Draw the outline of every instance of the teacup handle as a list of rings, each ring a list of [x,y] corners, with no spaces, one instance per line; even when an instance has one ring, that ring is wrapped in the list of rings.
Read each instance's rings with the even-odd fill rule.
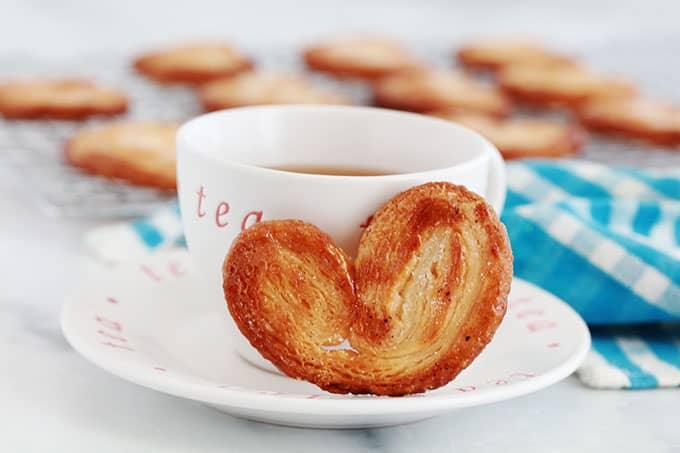
[[[493,146],[489,144],[489,150],[490,154],[489,161],[489,166],[486,193],[486,199],[494,208],[499,215],[501,214],[505,201],[507,188],[505,163],[503,158],[499,151]]]

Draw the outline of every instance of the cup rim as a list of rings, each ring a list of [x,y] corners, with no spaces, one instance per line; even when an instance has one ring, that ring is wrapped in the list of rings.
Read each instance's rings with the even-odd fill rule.
[[[204,157],[218,162],[224,166],[235,168],[243,172],[265,176],[285,177],[293,179],[340,182],[344,181],[363,182],[379,180],[384,181],[406,178],[415,178],[451,170],[464,170],[469,167],[477,166],[483,159],[490,159],[496,148],[492,143],[476,131],[452,121],[423,114],[369,106],[323,105],[299,104],[281,104],[277,105],[262,105],[231,108],[201,114],[185,122],[179,127],[176,137],[178,153],[188,149],[190,153],[200,154]],[[197,150],[201,147],[190,141],[188,137],[190,131],[211,117],[236,114],[253,111],[307,111],[312,112],[321,110],[331,112],[360,112],[411,118],[421,121],[436,123],[469,135],[479,142],[484,152],[462,162],[447,166],[443,166],[421,171],[394,173],[375,175],[335,175],[308,173],[301,173],[265,167],[227,159],[220,159]]]

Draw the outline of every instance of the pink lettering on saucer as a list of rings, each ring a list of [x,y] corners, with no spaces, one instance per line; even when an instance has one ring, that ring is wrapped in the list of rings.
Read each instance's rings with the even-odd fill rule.
[[[122,324],[118,321],[98,314],[95,318],[96,325],[98,326],[97,333],[101,340],[100,343],[111,348],[131,351],[135,350],[129,345],[128,339],[124,336]]]

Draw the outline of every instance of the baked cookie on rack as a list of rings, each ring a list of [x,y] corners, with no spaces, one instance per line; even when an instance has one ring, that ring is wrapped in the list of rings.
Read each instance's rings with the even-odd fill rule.
[[[242,231],[233,243],[223,266],[224,293],[229,310],[240,331],[262,355],[288,376],[309,381],[329,392],[396,396],[422,392],[443,386],[452,380],[476,358],[491,340],[505,313],[513,270],[511,248],[505,228],[492,207],[481,197],[463,187],[444,182],[433,182],[411,188],[397,195],[377,211],[363,233],[354,263],[320,228],[299,220],[277,220],[260,222]]]
[[[199,98],[205,110],[210,111],[244,106],[274,104],[349,104],[350,100],[343,96],[318,88],[305,78],[297,75],[281,73],[259,72],[252,72],[229,78],[212,81],[199,88]]]
[[[26,79],[0,83],[0,114],[6,118],[17,119],[53,119],[78,120],[97,115],[108,116],[124,113],[128,106],[128,100],[124,93],[116,89],[101,85],[88,80],[80,79]]]
[[[580,66],[552,66],[519,64],[508,66],[500,71],[498,77],[498,83],[503,90],[515,99],[532,104],[544,106],[561,106],[576,107],[580,104],[594,99],[632,97],[637,89],[634,83],[626,78],[601,74]]]
[[[583,146],[587,138],[585,131],[577,125],[571,124],[564,124],[553,120],[528,118],[524,119],[500,119],[478,114],[450,111],[448,112],[433,112],[432,115],[453,121],[476,131],[485,137],[497,147],[505,159],[511,159],[541,157],[561,157],[576,154]]]
[[[230,76],[252,69],[253,65],[252,60],[239,50],[226,43],[206,43],[189,44],[160,50],[142,55],[136,59],[133,64],[137,71],[160,83],[176,83],[199,84],[218,78]]]
[[[670,146],[680,145],[680,106],[657,100],[646,98],[634,98],[630,99],[615,99],[595,100],[586,104],[579,110],[578,114],[583,124],[590,129],[607,133],[611,133],[631,138],[643,140],[661,145]]]
[[[112,123],[79,131],[65,145],[65,158],[68,163],[89,173],[103,177],[123,180],[133,184],[167,190],[176,189],[176,165],[175,138],[178,125],[174,123],[142,121]]]
[[[373,80],[397,72],[421,67],[422,63],[402,45],[398,42],[387,38],[370,37],[363,38],[339,39],[309,47],[303,51],[303,58],[309,68],[342,78],[355,78]]]
[[[503,116],[507,114],[511,107],[510,101],[499,89],[476,80],[460,72],[449,71],[417,70],[395,74],[384,78],[376,82],[374,86],[374,101],[377,106],[388,108],[418,112],[427,112],[436,110],[461,109],[483,112],[490,115]]]
[[[557,52],[531,41],[512,39],[497,39],[493,40],[485,40],[468,43],[457,50],[456,55],[458,61],[464,66],[477,69],[484,69],[496,71],[513,64],[524,64],[550,66],[569,66],[575,64],[575,60],[571,57]]]

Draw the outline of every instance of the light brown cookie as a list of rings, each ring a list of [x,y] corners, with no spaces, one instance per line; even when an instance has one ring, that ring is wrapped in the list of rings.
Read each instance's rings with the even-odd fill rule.
[[[462,109],[483,112],[491,115],[500,116],[506,115],[512,106],[506,96],[495,87],[487,85],[459,72],[425,71],[412,71],[397,74],[383,78],[374,85],[374,98],[375,104],[382,107],[419,112],[449,109]]]
[[[318,88],[304,78],[296,75],[276,73],[260,73],[254,72],[239,75],[235,77],[213,81],[206,84],[199,89],[199,96],[202,104],[207,111],[253,105],[282,104],[350,104],[349,100],[343,96],[325,91]]]
[[[67,79],[39,80],[19,80],[0,83],[0,113],[7,118],[20,119],[82,119],[97,115],[116,115],[126,111],[128,103],[127,98],[121,91],[100,85],[90,81],[78,79]]]
[[[551,50],[533,42],[513,39],[503,40],[498,39],[473,42],[463,46],[456,52],[456,57],[461,64],[470,68],[485,69],[496,71],[513,64],[523,64],[552,66],[575,65],[575,59]]]
[[[195,43],[149,53],[138,57],[133,64],[137,71],[161,83],[181,83],[198,84],[219,78],[231,76],[249,70],[254,66],[252,60],[238,50],[227,44],[221,43]]]
[[[680,106],[647,98],[635,98],[631,99],[621,99],[595,100],[583,106],[579,111],[579,116],[583,124],[590,129],[648,141],[653,143],[670,146],[680,145]]]
[[[173,123],[149,122],[118,122],[77,132],[65,145],[65,155],[67,162],[87,172],[104,177],[124,180],[133,184],[161,189],[174,189],[176,185],[176,168],[175,136],[178,125]]]
[[[499,119],[477,114],[454,112],[435,112],[433,115],[456,122],[472,129],[484,136],[498,148],[504,158],[509,159],[540,157],[560,157],[576,154],[582,147],[586,140],[586,133],[579,127],[545,119]]]
[[[277,220],[258,223],[240,233],[233,243],[223,266],[224,292],[229,310],[240,331],[262,355],[288,376],[309,381],[329,392],[396,396],[421,392],[447,384],[472,362],[491,340],[505,313],[513,270],[511,248],[505,228],[490,205],[481,197],[460,186],[439,182],[416,186],[397,195],[378,210],[362,235],[356,260],[352,262],[330,237],[313,225],[297,220]]]
[[[303,57],[308,67],[312,69],[330,74],[337,77],[356,78],[373,80],[400,71],[421,67],[422,63],[403,46],[399,43],[390,39],[374,38],[341,39],[310,47],[304,50]]]
[[[498,79],[499,84],[504,91],[518,100],[538,105],[575,107],[592,99],[630,97],[636,92],[636,85],[629,80],[621,77],[604,75],[578,66],[557,66],[523,65],[510,65],[499,72]]]

